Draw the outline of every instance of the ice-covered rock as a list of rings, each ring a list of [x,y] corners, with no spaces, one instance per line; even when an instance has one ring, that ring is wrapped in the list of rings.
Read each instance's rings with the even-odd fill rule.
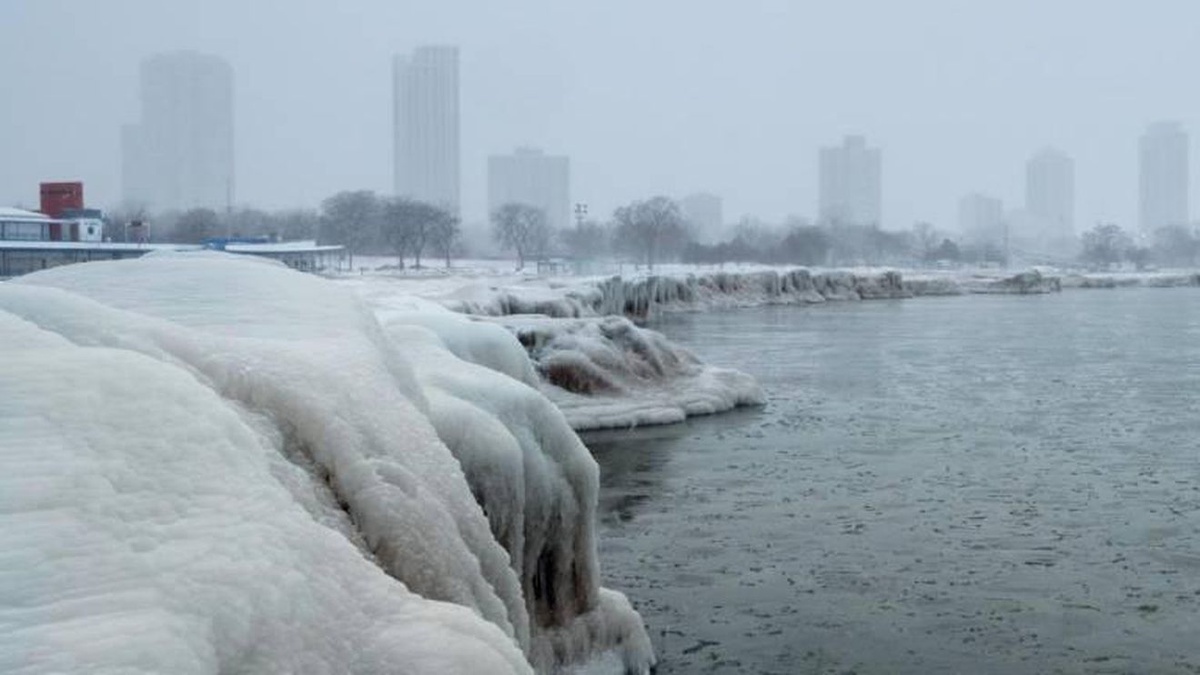
[[[1061,291],[1060,279],[1055,276],[1045,276],[1035,269],[1013,275],[999,278],[981,277],[972,278],[965,286],[968,292],[980,294],[1013,294],[1020,295],[1043,294]]]
[[[530,377],[494,328],[484,325],[452,347],[426,327],[437,315],[405,325],[398,310],[385,327],[346,288],[263,261],[204,254],[61,267],[0,285],[0,331],[6,344],[28,347],[1,368],[4,408],[0,415],[6,471],[0,501],[13,526],[0,530],[6,557],[0,607],[0,656],[33,672],[105,668],[163,672],[527,672],[526,657],[545,670],[601,649],[615,649],[634,673],[654,662],[640,620],[622,599],[599,588],[591,521],[595,506],[595,466],[556,410],[525,383]],[[451,355],[455,349],[490,367],[474,366]]]
[[[765,395],[754,378],[738,371],[706,365],[691,352],[672,343],[656,331],[640,328],[621,316],[583,319],[557,319],[533,316],[512,316],[497,320],[514,332],[529,354],[543,380],[542,392],[560,408],[576,430],[672,423],[693,416],[726,411],[738,406],[761,404]]]

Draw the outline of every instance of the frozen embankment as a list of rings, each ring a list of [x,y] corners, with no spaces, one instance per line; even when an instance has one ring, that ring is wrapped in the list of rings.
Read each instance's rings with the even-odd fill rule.
[[[815,304],[827,302],[909,298],[918,296],[981,293],[1037,294],[1061,291],[1059,278],[1032,271],[1003,276],[924,273],[905,278],[899,271],[811,271],[807,269],[771,269],[750,271],[689,273],[602,278],[562,279],[497,287],[476,282],[431,298],[456,311],[473,315],[498,316],[536,314],[554,318],[573,318],[618,315],[641,321],[658,312],[687,311],[779,304]]]
[[[1106,289],[1132,287],[1167,288],[1172,287],[1193,287],[1200,286],[1200,273],[1187,271],[1173,272],[1109,273],[1072,274],[1062,278],[1062,288],[1079,289]]]
[[[498,673],[549,672],[599,656],[628,672],[646,672],[654,660],[643,624],[622,595],[599,587],[594,531],[598,468],[559,410],[531,387],[523,350],[504,330],[450,314],[392,312],[378,319],[344,287],[267,262],[211,253],[61,267],[0,285],[0,337],[10,352],[0,365],[0,510],[5,521],[0,533],[0,672],[223,672]]]

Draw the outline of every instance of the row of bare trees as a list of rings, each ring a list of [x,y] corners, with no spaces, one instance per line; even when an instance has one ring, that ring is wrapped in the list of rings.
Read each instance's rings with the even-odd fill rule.
[[[613,253],[627,256],[651,268],[656,263],[679,254],[687,240],[687,229],[678,204],[667,197],[658,196],[649,199],[636,201],[615,210],[611,226],[607,227],[593,221],[583,222],[557,233],[553,232],[543,211],[528,204],[506,203],[491,213],[493,238],[506,250],[511,250],[517,255],[519,267],[523,267],[528,258],[545,256],[557,239],[560,247],[575,258],[598,258]]]
[[[448,267],[461,233],[458,217],[447,208],[404,197],[382,197],[371,191],[346,191],[335,194],[322,202],[320,224],[317,237],[318,243],[343,244],[356,253],[365,254],[386,252],[396,256],[398,266],[404,269],[406,257],[412,257],[415,267],[420,267],[423,253],[429,250],[442,257]]]

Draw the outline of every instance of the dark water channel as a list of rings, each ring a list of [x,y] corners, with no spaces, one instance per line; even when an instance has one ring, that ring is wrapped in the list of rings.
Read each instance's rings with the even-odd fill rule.
[[[757,375],[769,394],[767,406],[668,427],[586,436],[602,468],[600,555],[607,583],[627,593],[648,624],[665,673],[1200,673],[1200,293],[1191,288],[1071,292],[1039,297],[963,297],[766,308],[667,317],[654,327],[713,362]]]

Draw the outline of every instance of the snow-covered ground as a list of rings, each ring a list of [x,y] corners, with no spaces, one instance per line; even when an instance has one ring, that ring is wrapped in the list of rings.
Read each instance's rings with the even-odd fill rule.
[[[520,673],[600,659],[642,673],[654,660],[641,620],[621,594],[600,587],[595,550],[596,465],[559,410],[531,386],[536,378],[520,344],[502,328],[462,317],[420,300],[372,313],[344,286],[260,260],[201,253],[61,267],[0,284],[0,335],[10,355],[0,363],[0,518],[0,672],[291,672]]]

